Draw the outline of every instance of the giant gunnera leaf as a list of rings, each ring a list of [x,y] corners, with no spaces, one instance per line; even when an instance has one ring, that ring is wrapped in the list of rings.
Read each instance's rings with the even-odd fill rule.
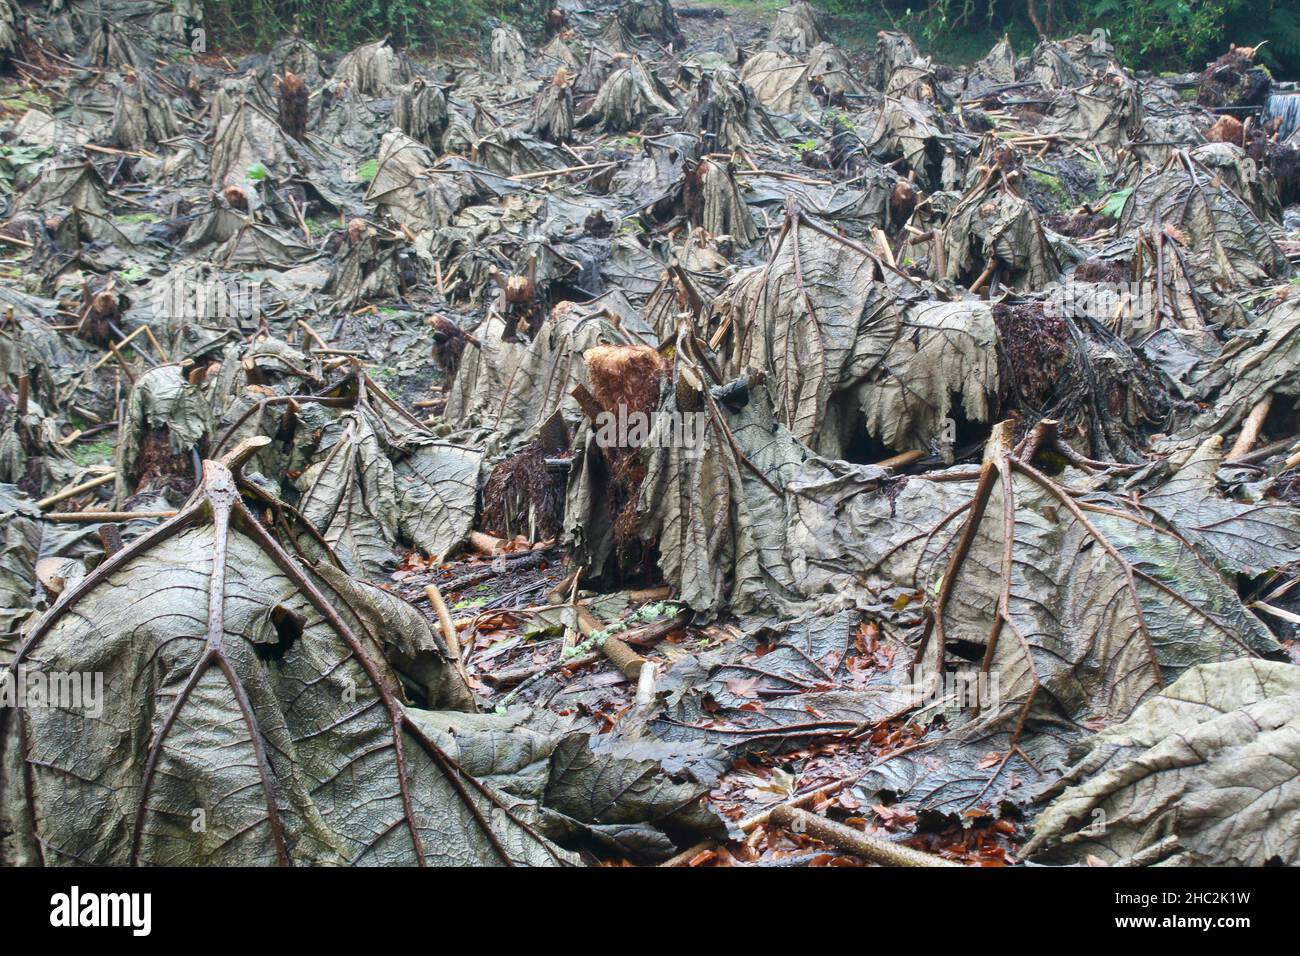
[[[1055,787],[1056,797],[1039,818],[1025,854],[1043,863],[1084,863],[1091,857],[1115,865],[1263,866],[1300,864],[1300,669],[1288,663],[1241,660],[1197,666],[1137,710],[1129,719],[1087,741],[1087,753]]]
[[[795,209],[787,217],[768,263],[737,273],[713,304],[719,326],[729,331],[723,373],[739,377],[749,368],[765,372],[779,422],[818,454],[839,458],[851,444],[859,412],[873,386],[867,383],[898,336],[902,325],[894,296],[883,282],[876,281],[878,261],[860,245],[827,229]]]
[[[971,703],[945,736],[880,763],[869,782],[930,810],[955,814],[977,807],[1026,802],[1064,766],[1067,750],[1090,732],[1121,722],[1193,666],[1279,652],[1279,644],[1243,605],[1221,571],[1180,533],[1125,499],[1087,490],[1088,473],[1097,464],[1075,457],[1077,467],[1054,478],[1039,468],[1070,453],[1046,423],[1013,450],[1010,421],[996,426],[979,472],[959,480],[911,482],[888,506],[897,517],[864,524],[858,532],[870,535],[880,568],[895,582],[924,591],[928,614],[917,658],[921,678],[936,690],[940,675],[971,668],[982,675],[988,698]]]
[[[304,517],[313,524],[339,556],[348,571],[381,580],[396,563],[393,546],[397,537],[397,507],[392,466],[364,409],[357,408],[341,413],[335,421],[322,430],[318,451],[319,458],[298,479],[303,490],[299,506]]]
[[[381,651],[393,645],[402,660],[421,662],[420,688],[430,706],[466,710],[471,699],[427,624],[412,608],[332,571],[323,574],[285,549],[273,532],[289,521],[278,502],[245,499],[238,464],[267,439],[247,442],[223,462],[207,460],[201,485],[178,515],[102,562],[33,627],[14,660],[12,671],[45,680],[60,674],[101,676],[98,707],[51,705],[0,708],[0,864],[180,865],[324,864],[415,865],[555,864],[567,858],[521,821],[498,794],[461,770],[415,721],[404,700],[402,682]]]

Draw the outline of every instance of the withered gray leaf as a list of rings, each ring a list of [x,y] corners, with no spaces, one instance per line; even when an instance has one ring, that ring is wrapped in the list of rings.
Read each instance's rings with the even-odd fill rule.
[[[1130,718],[1086,741],[1086,753],[1051,791],[1057,796],[1036,821],[1033,838],[1023,851],[1039,863],[1083,863],[1090,855],[1113,865],[1256,866],[1300,863],[1300,669],[1285,663],[1241,660],[1197,666],[1135,711]]]
[[[282,547],[241,497],[235,478],[224,465],[208,461],[203,487],[177,517],[123,549],[69,591],[33,630],[14,663],[39,674],[102,674],[102,715],[71,706],[7,708],[0,714],[0,833],[0,858],[7,864],[481,864],[562,862],[566,857],[525,825],[492,790],[463,772],[423,733],[406,710],[398,678],[381,653],[389,628],[401,632],[409,649],[438,647],[423,617],[397,600],[367,607],[358,585],[340,590]],[[464,707],[469,697],[447,662],[432,706]]]

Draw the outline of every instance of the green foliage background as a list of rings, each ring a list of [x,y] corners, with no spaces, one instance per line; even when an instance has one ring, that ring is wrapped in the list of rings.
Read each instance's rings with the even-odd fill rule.
[[[1257,58],[1282,78],[1300,77],[1300,2],[1296,0],[1034,0],[1039,20],[1056,37],[1105,28],[1121,60],[1132,68],[1179,72],[1202,69],[1206,63],[1226,50],[1230,42],[1251,47],[1265,42]],[[883,28],[906,29],[929,51],[954,63],[979,58],[1004,31],[1010,34],[1018,52],[1026,52],[1035,38],[1027,0],[824,0],[823,5],[862,32]]]
[[[1282,78],[1300,77],[1300,0],[1034,0],[1040,22],[1056,37],[1105,28],[1121,59],[1131,67],[1162,71],[1198,70],[1226,49],[1229,42],[1252,46],[1264,42],[1259,59]],[[304,36],[325,47],[345,49],[387,35],[400,45],[423,49],[463,48],[476,40],[493,18],[519,22],[526,28],[540,23],[544,0],[206,0],[205,16],[216,40],[223,48],[266,47],[297,24]],[[980,57],[1003,32],[1010,33],[1018,51],[1027,51],[1035,39],[1027,0],[814,0],[815,4],[837,17],[841,41],[874,44],[874,31],[883,28],[908,30],[926,50],[949,62],[966,62]],[[772,0],[717,0],[724,8],[774,8]],[[690,0],[695,5],[710,6],[713,0]]]

